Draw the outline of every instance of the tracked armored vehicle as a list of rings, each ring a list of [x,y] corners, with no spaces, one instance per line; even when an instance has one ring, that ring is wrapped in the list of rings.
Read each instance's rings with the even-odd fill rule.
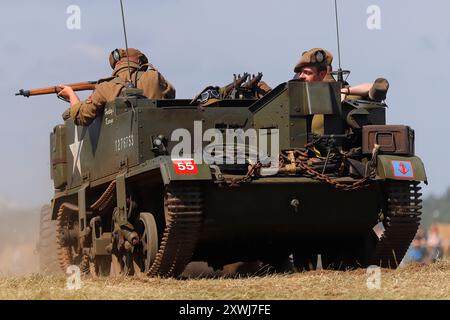
[[[131,274],[139,271],[151,276],[175,277],[181,274],[190,261],[205,261],[217,270],[232,262],[258,260],[280,269],[290,257],[298,271],[314,268],[319,253],[324,268],[365,267],[371,265],[394,268],[399,265],[419,226],[421,210],[420,183],[427,180],[423,163],[414,153],[414,131],[408,126],[386,124],[386,104],[356,99],[340,101],[340,83],[306,83],[293,80],[282,84],[260,99],[247,99],[242,95],[235,95],[233,99],[221,99],[205,107],[193,104],[191,100],[149,100],[131,92],[107,104],[104,110],[89,127],[77,127],[72,120],[56,126],[51,134],[51,173],[55,190],[50,209],[43,219],[47,224],[49,217],[57,224],[53,240],[57,245],[59,266],[65,271],[70,264],[106,276],[112,271]],[[272,163],[248,160],[248,147],[245,152],[244,162],[219,164],[195,160],[199,150],[206,150],[211,141],[204,141],[204,133],[208,128],[225,133],[229,130],[264,130],[266,141],[277,131],[279,139],[276,171]],[[180,143],[176,128],[196,139],[188,143],[193,153],[185,153],[183,159],[174,158],[172,150]],[[323,132],[313,133],[312,124],[316,117],[323,120]],[[41,249],[41,255],[47,257],[52,254]],[[258,135],[258,146],[262,143],[263,135]]]

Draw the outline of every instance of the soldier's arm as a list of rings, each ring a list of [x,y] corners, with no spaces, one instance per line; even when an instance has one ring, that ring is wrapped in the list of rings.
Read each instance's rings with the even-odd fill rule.
[[[362,97],[367,96],[372,86],[373,85],[369,83],[365,83],[359,85],[346,87],[342,88],[341,93],[345,95],[349,95],[364,96]]]
[[[70,116],[74,121],[77,125],[86,126],[90,125],[97,115],[104,107],[107,101],[107,100],[98,88],[84,101],[80,101],[70,106]]]
[[[58,93],[58,95],[63,97],[69,99],[70,104],[71,106],[74,105],[80,101],[79,97],[76,94],[73,89],[69,86],[59,85],[59,88],[63,89]]]
[[[57,94],[69,100],[70,106],[62,115],[64,121],[68,120],[70,117],[71,111],[71,107],[75,105],[80,102],[80,101],[79,97],[75,94],[74,90],[69,86],[59,85],[58,87],[62,90]]]

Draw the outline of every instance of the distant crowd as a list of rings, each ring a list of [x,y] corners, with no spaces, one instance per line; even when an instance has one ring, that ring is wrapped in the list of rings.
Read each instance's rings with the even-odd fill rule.
[[[423,229],[419,229],[415,237],[412,242],[410,247],[405,257],[404,262],[433,263],[440,259],[444,258],[444,248],[448,247],[450,243],[445,243],[449,241],[448,239],[444,240],[441,236],[437,225],[432,225],[427,233]]]

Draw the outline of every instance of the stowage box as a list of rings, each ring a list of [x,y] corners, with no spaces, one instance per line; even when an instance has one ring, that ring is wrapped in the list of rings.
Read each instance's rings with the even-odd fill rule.
[[[410,156],[414,155],[414,130],[408,126],[402,125],[370,125],[363,127],[362,136],[362,150],[364,154],[371,154],[375,145],[376,144],[380,145],[380,153],[386,153],[398,155],[405,155]]]

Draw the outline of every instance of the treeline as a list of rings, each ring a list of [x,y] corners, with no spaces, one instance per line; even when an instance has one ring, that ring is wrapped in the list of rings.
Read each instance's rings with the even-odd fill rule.
[[[450,223],[450,186],[443,195],[438,197],[433,195],[428,197],[424,199],[423,204],[422,226],[426,229],[433,223]]]

